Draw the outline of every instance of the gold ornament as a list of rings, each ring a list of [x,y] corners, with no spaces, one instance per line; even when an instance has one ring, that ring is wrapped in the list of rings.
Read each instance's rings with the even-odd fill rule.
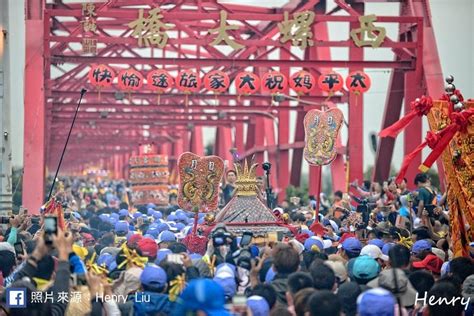
[[[212,224],[215,220],[215,215],[212,213],[207,213],[204,218],[206,222],[208,225]]]
[[[237,185],[236,192],[237,196],[256,196],[257,194],[256,168],[259,164],[254,163],[249,167],[246,159],[243,166],[237,163],[234,164],[235,167],[237,180],[236,181],[236,187]]]

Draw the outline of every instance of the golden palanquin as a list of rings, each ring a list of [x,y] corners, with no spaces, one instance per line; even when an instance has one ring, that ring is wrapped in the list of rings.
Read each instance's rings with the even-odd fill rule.
[[[467,132],[458,132],[451,141],[449,145],[444,151],[441,157],[445,171],[448,188],[448,198],[450,217],[451,237],[455,256],[468,255],[468,245],[470,240],[474,240],[474,116],[470,116]],[[438,100],[433,102],[433,107],[428,115],[428,120],[431,130],[438,131],[444,128],[451,123],[449,118],[448,109],[449,102]],[[474,101],[464,102],[465,109],[474,108]]]

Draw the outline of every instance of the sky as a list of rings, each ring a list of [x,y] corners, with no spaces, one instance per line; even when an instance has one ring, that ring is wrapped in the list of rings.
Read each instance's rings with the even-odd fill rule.
[[[461,89],[465,97],[474,98],[474,23],[472,19],[474,15],[474,0],[430,0],[433,23],[444,77],[449,74],[454,75],[456,87]],[[12,59],[10,66],[11,94],[11,123],[13,143],[13,166],[21,168],[23,161],[23,84],[25,59],[24,46],[24,0],[0,0],[9,1],[10,35],[10,55]],[[364,96],[364,161],[365,167],[374,164],[374,155],[369,146],[369,134],[380,130],[389,78],[390,70],[366,69],[367,73],[371,75],[372,81],[372,87]],[[366,14],[387,15],[397,15],[398,9],[398,3],[367,3],[366,8]],[[341,23],[329,26],[330,40],[342,40],[347,38],[347,28],[340,27]],[[366,56],[371,58],[390,59],[393,54],[387,50],[364,49]],[[393,164],[400,165],[403,153],[403,134],[397,138]],[[287,2],[279,0],[259,0],[258,4],[270,7],[278,7]],[[333,59],[345,59],[348,51],[343,48],[332,48]],[[206,128],[204,138],[206,142],[213,142],[214,133],[212,128]],[[393,25],[384,25],[387,29],[387,35],[396,38],[397,28]],[[229,2],[245,4],[253,4],[256,0],[227,0],[219,2]],[[296,116],[294,114],[290,128],[292,131],[296,123]],[[347,116],[347,104],[339,106]],[[347,136],[347,132],[343,129],[342,133],[343,141]],[[343,75],[347,73],[344,69],[336,69]],[[330,0],[328,7],[332,7]]]

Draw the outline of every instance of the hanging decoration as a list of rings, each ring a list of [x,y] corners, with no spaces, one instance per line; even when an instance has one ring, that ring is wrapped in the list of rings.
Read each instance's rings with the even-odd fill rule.
[[[262,91],[263,92],[271,93],[272,97],[276,95],[285,93],[285,92],[288,87],[288,81],[285,75],[280,72],[276,71],[271,71],[264,74],[261,79]]]
[[[291,89],[295,91],[298,95],[306,94],[310,92],[314,87],[316,83],[316,81],[314,77],[311,73],[307,71],[302,70],[290,76],[289,84]]]
[[[253,94],[258,91],[258,90],[260,86],[260,79],[256,74],[249,72],[241,72],[236,75],[234,82],[239,99],[241,95],[249,95]]]
[[[160,94],[168,92],[172,88],[174,84],[174,80],[172,76],[165,70],[161,69],[157,69],[149,72],[147,76],[147,86],[152,90],[158,92],[157,102],[159,106],[160,103]]]
[[[346,86],[350,93],[355,93],[353,94],[359,95],[366,92],[370,89],[371,85],[371,80],[369,76],[369,75],[362,71],[355,71],[350,73],[346,79]]]
[[[379,134],[380,137],[390,137],[395,138],[405,127],[409,125],[412,120],[416,117],[420,117],[428,114],[431,109],[433,105],[433,101],[432,101],[431,97],[423,95],[421,98],[417,98],[414,102],[413,100],[410,105],[411,109],[407,114],[398,121],[381,131]]]
[[[90,70],[88,74],[88,78],[90,83],[95,87],[97,87],[99,100],[100,102],[101,90],[102,88],[111,86],[115,77],[115,73],[111,68],[106,65],[101,64],[99,65],[93,65]]]
[[[230,79],[227,73],[224,72],[219,70],[215,70],[208,73],[204,76],[204,85],[207,90],[212,91],[217,95],[218,94],[227,91],[230,85]]]
[[[180,181],[178,199],[178,205],[184,210],[193,211],[196,206],[200,212],[205,212],[214,210],[218,207],[219,186],[224,170],[224,164],[222,159],[217,156],[210,156],[202,157],[190,152],[186,152],[181,154],[178,160],[179,175]]]
[[[227,91],[230,85],[230,79],[227,73],[226,73],[222,71],[217,70],[207,73],[204,77],[204,85],[206,89],[213,92],[215,96],[215,103],[217,106],[217,95],[226,91]]]
[[[198,73],[192,70],[184,70],[179,73],[176,79],[176,86],[181,92],[185,93],[185,106],[188,107],[188,95],[194,92],[194,93],[198,92],[201,87],[201,79]]]
[[[334,93],[339,91],[342,90],[344,82],[343,78],[339,73],[335,72],[331,72],[325,73],[320,75],[318,79],[318,87],[323,91],[328,93],[328,98],[333,97]]]
[[[304,120],[305,136],[304,159],[311,165],[320,166],[330,164],[337,156],[335,143],[344,119],[342,111],[337,108],[332,108],[326,111],[316,110],[312,110],[306,113]]]
[[[120,89],[128,92],[129,96],[129,100],[131,101],[131,93],[132,91],[136,91],[142,88],[144,79],[141,73],[132,68],[133,69],[124,70],[120,71],[118,75],[118,85]]]

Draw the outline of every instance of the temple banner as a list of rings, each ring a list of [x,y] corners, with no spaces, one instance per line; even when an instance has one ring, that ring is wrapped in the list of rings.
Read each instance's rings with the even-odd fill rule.
[[[143,154],[139,156],[132,156],[129,161],[130,165],[130,180],[132,188],[132,201],[134,205],[142,205],[150,203],[153,203],[157,205],[167,205],[169,201],[168,192],[169,173],[168,168],[168,157],[163,155],[149,154]]]

